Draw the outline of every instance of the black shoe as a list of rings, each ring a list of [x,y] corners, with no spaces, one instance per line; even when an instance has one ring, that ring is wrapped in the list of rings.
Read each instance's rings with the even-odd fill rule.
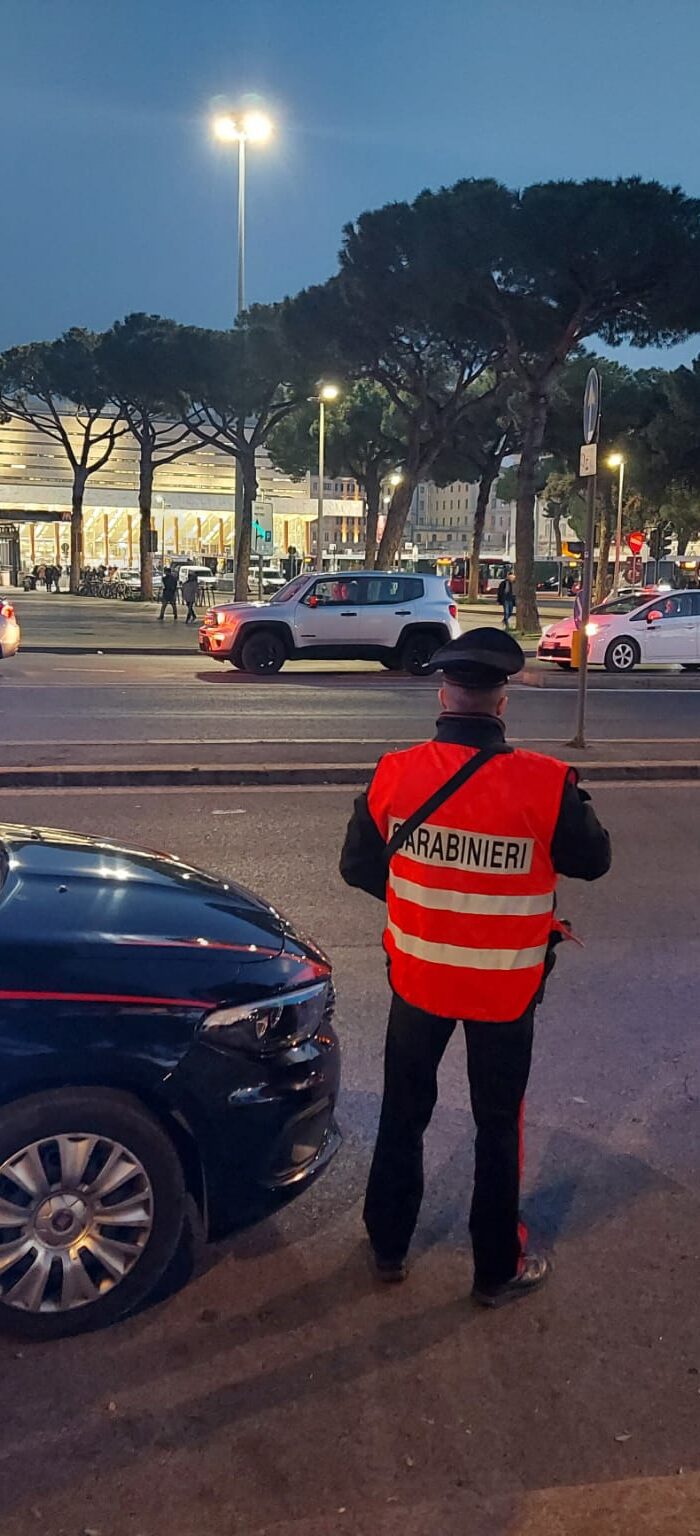
[[[408,1275],[408,1267],[406,1259],[386,1259],[377,1254],[374,1249],[370,1246],[369,1255],[370,1266],[375,1277],[384,1284],[399,1284],[406,1280]]]
[[[472,1297],[480,1305],[491,1308],[497,1308],[528,1295],[543,1285],[551,1273],[551,1263],[544,1256],[528,1255],[523,1258],[518,1274],[510,1280],[494,1287],[484,1287],[475,1282],[472,1291]]]

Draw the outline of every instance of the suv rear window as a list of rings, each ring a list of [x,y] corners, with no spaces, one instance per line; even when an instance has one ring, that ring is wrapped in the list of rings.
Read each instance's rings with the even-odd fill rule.
[[[366,582],[366,591],[365,602],[371,605],[415,601],[424,595],[424,583],[419,577],[395,575],[371,576]]]

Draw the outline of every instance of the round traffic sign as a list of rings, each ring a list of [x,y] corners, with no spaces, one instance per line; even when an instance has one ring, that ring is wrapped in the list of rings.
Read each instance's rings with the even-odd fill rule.
[[[627,544],[633,555],[639,555],[643,548],[645,541],[645,533],[641,531],[635,531],[629,533],[627,537]]]
[[[586,444],[592,443],[596,436],[600,407],[600,379],[596,368],[591,368],[587,376],[584,392],[583,407],[583,426],[584,440]]]

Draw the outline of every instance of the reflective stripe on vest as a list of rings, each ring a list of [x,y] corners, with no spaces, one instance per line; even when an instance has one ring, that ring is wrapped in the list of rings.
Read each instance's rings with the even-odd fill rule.
[[[462,968],[492,971],[508,971],[538,966],[543,962],[546,954],[547,944],[531,948],[516,950],[499,948],[477,949],[446,943],[432,942],[401,932],[390,919],[387,925],[387,930],[402,953],[442,966],[448,965]]]
[[[399,898],[433,909],[469,914],[493,916],[529,916],[552,912],[554,905],[554,892],[550,891],[530,896],[473,894],[447,887],[434,887],[396,876],[392,870],[389,877],[390,887]]]

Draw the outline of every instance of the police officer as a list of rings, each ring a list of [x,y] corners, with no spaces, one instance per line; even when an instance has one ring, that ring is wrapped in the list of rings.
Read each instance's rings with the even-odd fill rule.
[[[464,1023],[472,1109],[476,1126],[475,1174],[470,1226],[474,1255],[473,1297],[490,1308],[528,1294],[547,1280],[548,1259],[526,1252],[527,1234],[519,1219],[523,1107],[531,1060],[534,1014],[553,962],[554,947],[570,930],[554,916],[557,875],[593,880],[607,873],[611,858],[609,836],[596,817],[574,769],[553,758],[508,747],[503,724],[508,678],[523,669],[524,654],[512,635],[480,627],[446,644],[434,655],[431,670],[442,670],[441,709],[435,739],[381,758],[367,793],[357,799],[340,860],[344,880],[388,903],[384,941],[393,996],[386,1043],[384,1097],[364,1212],[377,1277],[390,1282],[405,1279],[407,1255],[423,1194],[423,1138],[437,1098],[437,1068],[457,1022]]]

